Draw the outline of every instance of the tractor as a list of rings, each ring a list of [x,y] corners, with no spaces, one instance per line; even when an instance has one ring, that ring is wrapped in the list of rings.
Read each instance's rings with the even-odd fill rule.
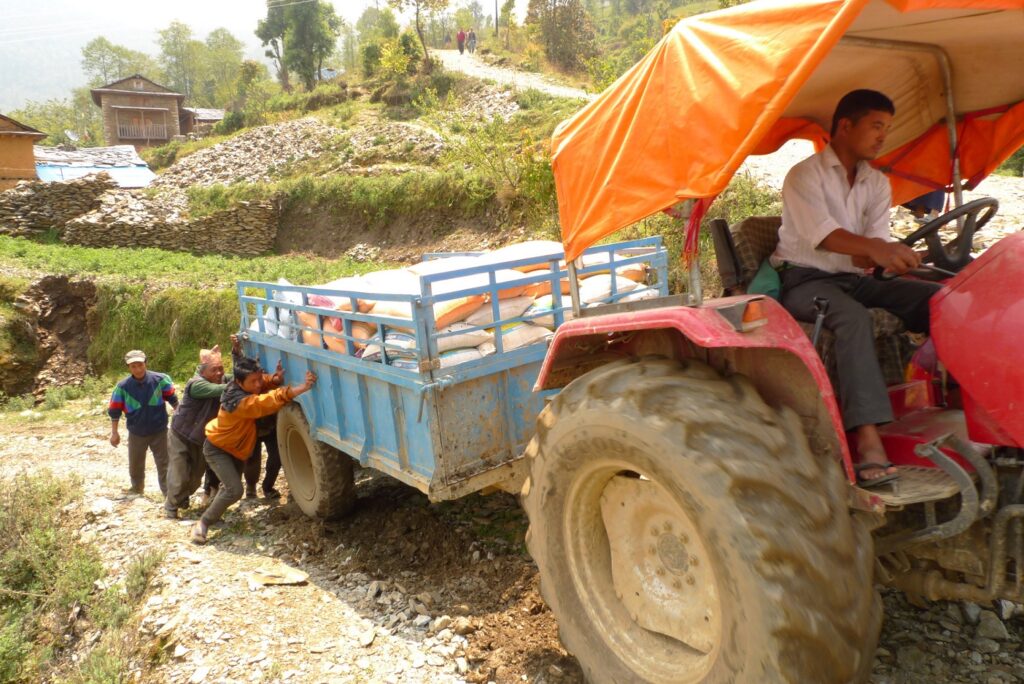
[[[574,318],[557,329],[535,389],[560,389],[538,418],[521,499],[529,517],[528,547],[540,570],[542,593],[558,620],[562,640],[592,682],[787,682],[803,684],[866,681],[872,669],[883,614],[877,584],[929,600],[1024,601],[1024,356],[1024,235],[1010,234],[978,255],[972,238],[998,211],[994,198],[965,202],[963,195],[1024,143],[1024,4],[1016,0],[765,0],[681,20],[638,64],[554,132],[552,152],[567,261],[606,235],[666,207],[683,206],[690,285],[685,295],[582,309],[573,285]],[[744,291],[777,240],[779,218],[753,216],[732,226],[709,222],[726,297],[703,298],[697,255],[701,217],[749,154],[767,154],[794,137],[825,145],[831,108],[843,93],[862,86],[888,92],[896,102],[895,128],[875,165],[889,176],[896,204],[936,188],[948,191],[954,208],[909,234],[905,243],[928,248],[927,269],[905,276],[938,279],[943,287],[931,300],[931,340],[907,340],[900,319],[872,309],[879,360],[888,379],[895,421],[880,428],[888,456],[902,473],[898,483],[869,490],[858,486],[834,388],[830,333],[796,321],[775,299]]]

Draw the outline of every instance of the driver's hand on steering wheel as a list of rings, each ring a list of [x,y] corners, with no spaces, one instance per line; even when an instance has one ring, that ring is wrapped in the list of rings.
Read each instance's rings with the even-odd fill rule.
[[[888,273],[903,274],[920,266],[922,257],[910,247],[900,242],[890,242],[877,239],[871,241],[872,246],[868,256]]]

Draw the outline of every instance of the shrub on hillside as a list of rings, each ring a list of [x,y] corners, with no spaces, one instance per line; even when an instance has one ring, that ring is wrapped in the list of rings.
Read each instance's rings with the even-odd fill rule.
[[[270,98],[265,107],[265,111],[277,112],[286,111],[310,111],[343,103],[348,100],[347,84],[342,83],[320,83],[312,91],[304,92],[280,93]]]
[[[997,170],[998,172],[1007,175],[1018,176],[1024,176],[1024,146],[1005,161]]]
[[[225,135],[236,131],[244,127],[246,123],[244,113],[239,111],[230,111],[225,113],[224,118],[214,126],[213,131],[216,134]]]
[[[182,145],[181,141],[172,141],[164,145],[143,151],[142,155],[150,167],[155,170],[168,167],[174,163]]]
[[[379,67],[382,54],[381,47],[378,43],[370,43],[363,46],[361,50],[361,59],[363,75],[368,78],[375,75]]]
[[[97,591],[107,574],[97,549],[78,540],[77,527],[67,518],[68,505],[80,497],[79,482],[44,471],[30,475],[18,475],[0,482],[0,527],[5,533],[0,540],[0,681],[41,681],[50,679],[67,647],[82,646],[84,658],[76,657],[75,674],[86,676],[66,678],[79,681],[119,681],[138,642],[125,626],[145,594],[163,556],[146,551],[131,561],[125,583],[118,582]],[[68,622],[80,618],[99,629],[104,636],[91,651],[85,643],[76,644],[78,631]]]

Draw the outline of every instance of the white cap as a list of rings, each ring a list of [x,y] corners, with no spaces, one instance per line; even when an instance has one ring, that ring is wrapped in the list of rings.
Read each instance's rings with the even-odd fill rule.
[[[146,356],[144,352],[140,350],[132,350],[127,352],[125,356],[125,363],[130,364],[136,362],[146,362]]]

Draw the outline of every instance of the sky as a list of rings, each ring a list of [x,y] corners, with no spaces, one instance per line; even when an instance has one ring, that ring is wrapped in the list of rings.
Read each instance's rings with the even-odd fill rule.
[[[265,16],[265,0],[173,0],[169,2],[154,2],[150,0],[34,0],[28,3],[23,0],[0,0],[0,113],[20,106],[28,99],[40,100],[68,96],[70,88],[84,84],[85,79],[80,70],[80,49],[90,40],[101,35],[113,42],[156,55],[156,32],[175,20],[189,24],[200,39],[217,27],[225,27],[246,44],[247,57],[262,58],[263,50],[253,32],[259,19]],[[331,0],[338,14],[353,24],[368,6],[386,6],[386,0]],[[480,0],[487,13],[494,13],[493,0]],[[523,14],[528,0],[517,0],[517,14]],[[464,4],[462,0],[450,0],[452,10]]]

